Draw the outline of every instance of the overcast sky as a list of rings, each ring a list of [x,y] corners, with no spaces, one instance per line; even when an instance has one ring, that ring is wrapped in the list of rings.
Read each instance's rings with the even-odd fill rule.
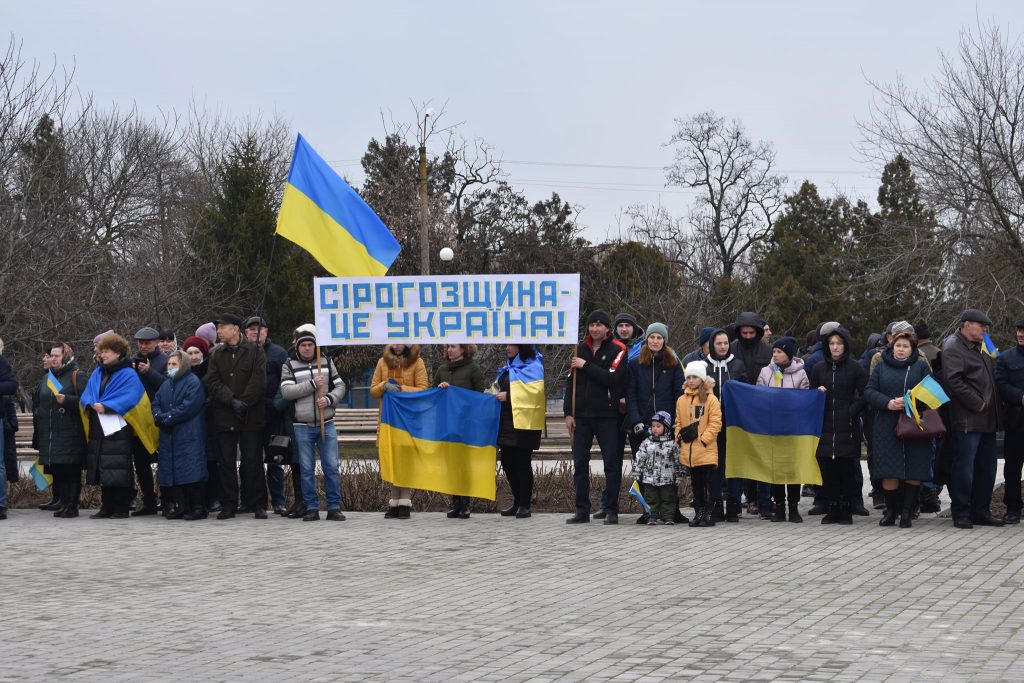
[[[1023,30],[1024,4],[1018,1],[702,2],[388,2],[201,2],[149,3],[105,1],[3,3],[0,24],[24,42],[23,55],[47,63],[75,64],[75,83],[102,103],[136,106],[144,113],[185,108],[191,98],[232,117],[280,114],[307,137],[324,157],[357,184],[363,179],[357,162],[371,137],[382,137],[381,111],[398,120],[413,120],[412,100],[446,106],[448,122],[463,122],[462,135],[483,138],[501,154],[510,181],[536,200],[555,192],[582,208],[581,221],[593,241],[615,233],[620,210],[634,203],[659,203],[682,215],[691,193],[665,187],[662,169],[672,158],[663,145],[674,129],[673,121],[708,109],[743,121],[750,136],[774,143],[779,168],[795,186],[808,177],[826,194],[837,190],[873,201],[880,171],[859,159],[857,120],[867,117],[872,96],[866,78],[889,81],[901,74],[913,85],[923,85],[937,71],[940,51],[955,51],[961,29],[992,21],[1015,37]]]

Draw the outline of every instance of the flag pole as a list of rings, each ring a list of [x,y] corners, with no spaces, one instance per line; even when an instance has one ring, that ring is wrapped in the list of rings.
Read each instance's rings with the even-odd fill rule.
[[[262,318],[265,305],[265,301],[269,287],[269,282],[272,271],[272,267],[277,241],[278,235],[276,231],[272,235],[272,242],[267,267],[267,271],[263,289],[259,305],[256,312],[257,316]]]
[[[324,389],[323,384],[317,387],[316,396],[316,403],[319,416],[319,421],[321,441],[325,438],[325,426],[324,411],[319,405],[319,399],[323,397],[324,393]],[[320,374],[321,358],[321,353],[319,343],[315,347],[316,369],[317,373]],[[331,374],[328,371],[328,382]]]
[[[574,424],[574,428],[571,430],[569,435],[571,440],[574,438],[576,411],[576,401],[577,375],[577,370],[573,364],[572,371],[573,386],[572,391],[572,415]],[[578,344],[574,345],[572,358],[573,363],[577,357]]]

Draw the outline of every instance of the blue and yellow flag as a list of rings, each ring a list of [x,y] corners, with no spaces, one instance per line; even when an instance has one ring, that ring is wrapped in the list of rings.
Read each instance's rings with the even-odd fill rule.
[[[55,375],[50,371],[47,372],[46,382],[47,386],[54,395],[56,395],[60,393],[62,389],[62,385]]]
[[[539,431],[545,429],[546,405],[543,359],[541,354],[537,353],[536,357],[528,361],[522,361],[518,355],[499,371],[499,378],[504,371],[509,373],[509,389],[514,427],[518,429]]]
[[[981,346],[981,351],[993,359],[997,358],[999,355],[998,349],[990,337],[987,331],[985,330]]]
[[[52,485],[53,479],[51,475],[44,473],[43,468],[37,458],[28,470],[38,490],[44,490]]]
[[[99,369],[92,373],[80,398],[79,407],[85,433],[87,440],[90,432],[89,420],[86,410],[96,403],[102,404],[107,412],[115,413],[123,417],[149,453],[156,453],[159,443],[159,431],[154,422],[151,404],[135,368],[127,367],[115,372],[101,389],[103,372]]]
[[[934,410],[951,400],[935,378],[928,375],[912,389],[906,392],[904,399],[905,411],[908,416],[913,418],[917,424],[921,426],[921,418],[915,402],[919,401]]]
[[[381,478],[396,486],[494,500],[496,496],[496,447],[500,416],[500,403],[491,395],[455,387],[417,392],[390,392],[384,394],[378,438]]]
[[[825,401],[825,393],[820,391],[783,389],[755,386],[740,382],[727,382],[721,390],[726,430],[726,477],[747,479],[774,484],[822,484],[821,476],[815,455],[822,429]]]
[[[646,514],[650,515],[651,511],[649,504],[646,501],[642,494],[638,481],[634,480],[628,492],[628,493],[636,498],[644,510]]]
[[[400,251],[400,246],[386,226],[365,202],[313,149],[299,134],[277,222],[276,233],[299,245],[313,256],[327,271],[336,276],[384,276]]]

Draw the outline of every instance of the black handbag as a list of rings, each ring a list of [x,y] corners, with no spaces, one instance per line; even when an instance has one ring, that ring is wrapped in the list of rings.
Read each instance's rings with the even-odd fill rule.
[[[265,464],[269,464],[284,465],[291,464],[292,460],[291,438],[286,435],[273,435],[270,439],[265,449]]]
[[[921,423],[919,427],[914,419],[905,413],[901,413],[896,424],[896,437],[907,440],[928,440],[943,437],[946,433],[946,427],[937,411],[928,408],[921,413]]]

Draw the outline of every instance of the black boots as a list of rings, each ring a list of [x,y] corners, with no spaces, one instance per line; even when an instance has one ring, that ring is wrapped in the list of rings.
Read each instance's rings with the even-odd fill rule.
[[[895,490],[884,490],[885,507],[882,518],[879,522],[879,526],[887,527],[888,526],[894,526],[898,515],[901,502],[901,493],[898,488]]]
[[[710,518],[712,522],[721,522],[725,521],[725,516],[723,506],[723,501],[719,500],[715,502],[711,511],[711,518]]]
[[[851,501],[841,501],[839,505],[839,516],[838,523],[841,525],[852,525],[853,521],[853,507]]]
[[[840,504],[832,502],[828,506],[826,514],[822,517],[821,524],[825,525],[828,524],[838,524],[840,520]]]
[[[62,503],[62,507],[54,513],[54,517],[61,518],[75,518],[79,516],[79,500],[81,488],[81,482],[74,480],[60,483],[60,498]]]
[[[903,497],[899,524],[900,528],[910,528],[912,525],[912,519],[917,500],[917,495],[919,488],[919,484],[909,484],[904,482],[903,487]]]
[[[725,521],[729,523],[739,523],[740,511],[741,505],[737,502],[727,502],[725,510]]]
[[[789,505],[789,522],[794,523],[802,523],[803,519],[800,514],[798,508],[798,502],[791,502]]]

